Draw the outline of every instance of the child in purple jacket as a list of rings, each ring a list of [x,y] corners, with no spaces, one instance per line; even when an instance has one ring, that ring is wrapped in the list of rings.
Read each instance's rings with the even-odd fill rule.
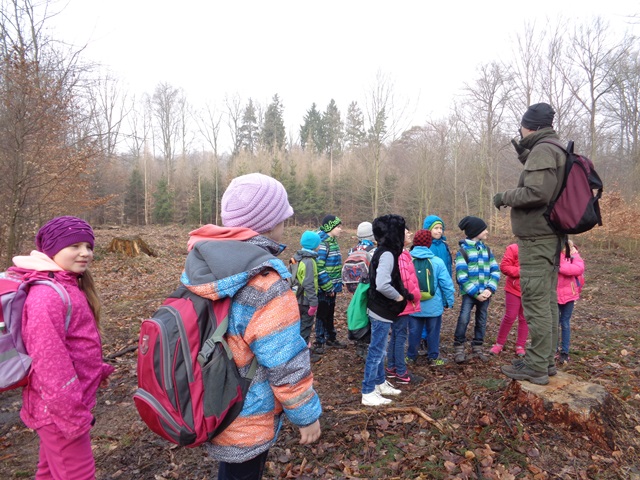
[[[100,304],[88,267],[93,257],[94,236],[91,227],[84,221],[75,217],[65,216],[52,219],[40,229],[36,237],[37,250],[28,255],[13,257],[14,266],[9,271],[22,275],[41,276],[55,281],[67,291],[71,304],[71,316],[68,328],[64,328],[67,308],[59,294],[49,285],[32,285],[24,305],[22,324],[22,334],[26,349],[32,359],[29,383],[23,390],[23,404],[20,416],[25,424],[36,431],[40,439],[39,459],[36,478],[50,478],[76,480],[95,479],[95,466],[90,439],[90,431],[95,421],[91,411],[95,405],[98,388],[113,371],[113,367],[102,362],[102,347],[98,327]]]

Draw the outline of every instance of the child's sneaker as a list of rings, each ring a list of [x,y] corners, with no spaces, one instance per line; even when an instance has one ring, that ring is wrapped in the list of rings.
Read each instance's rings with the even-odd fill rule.
[[[438,358],[434,359],[430,359],[430,366],[436,367],[443,366],[446,364],[446,360],[441,358]]]
[[[394,388],[392,384],[385,380],[383,383],[375,386],[375,390],[378,394],[383,395],[399,395],[403,392],[401,390]]]
[[[407,371],[406,373],[402,375],[396,374],[395,380],[399,383],[404,384],[417,384],[421,383],[425,379],[424,378],[416,374],[411,374]]]
[[[493,345],[490,350],[490,354],[495,355],[499,355],[503,349],[503,345],[497,343]]]
[[[373,392],[366,394],[362,394],[362,399],[361,401],[363,405],[368,406],[377,406],[386,405],[392,403],[392,400],[381,396],[375,389]]]
[[[389,368],[385,367],[385,371],[387,379],[388,378],[395,378],[396,376],[396,369],[394,368]]]
[[[569,362],[570,358],[568,353],[561,352],[559,355],[558,360],[557,360],[559,364],[565,364]]]
[[[526,351],[524,347],[520,346],[516,346],[515,348],[515,352],[517,356],[521,356],[521,357],[526,355]]]

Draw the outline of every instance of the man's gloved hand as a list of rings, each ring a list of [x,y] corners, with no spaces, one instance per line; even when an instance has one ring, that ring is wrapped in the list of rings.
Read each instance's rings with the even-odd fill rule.
[[[409,292],[408,292],[405,297],[408,301],[413,302],[415,298],[413,294]]]
[[[521,146],[520,143],[519,138],[515,137],[511,139],[511,142],[515,149],[519,156],[526,152],[527,149]]]
[[[503,193],[496,193],[493,198],[493,202],[495,206],[499,211],[500,207],[504,206],[503,199]]]

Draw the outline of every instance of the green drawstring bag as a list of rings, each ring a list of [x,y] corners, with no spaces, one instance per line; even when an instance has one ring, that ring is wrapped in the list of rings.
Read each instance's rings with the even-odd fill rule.
[[[368,293],[370,286],[370,282],[359,282],[357,287],[349,304],[347,310],[347,321],[349,332],[349,338],[356,339],[362,335],[362,332],[368,332],[369,328],[369,318],[367,314]]]

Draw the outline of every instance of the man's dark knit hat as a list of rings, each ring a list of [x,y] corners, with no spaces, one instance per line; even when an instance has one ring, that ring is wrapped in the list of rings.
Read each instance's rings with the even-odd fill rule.
[[[521,125],[527,129],[535,131],[547,127],[551,127],[553,123],[555,112],[549,104],[545,103],[538,103],[530,106],[524,114],[521,121]]]
[[[466,237],[470,239],[474,238],[487,229],[487,224],[481,218],[474,216],[466,216],[459,222],[458,227],[462,230],[464,230]]]
[[[341,223],[341,221],[337,216],[329,214],[324,217],[322,221],[321,230],[325,232],[326,233],[328,233]]]

